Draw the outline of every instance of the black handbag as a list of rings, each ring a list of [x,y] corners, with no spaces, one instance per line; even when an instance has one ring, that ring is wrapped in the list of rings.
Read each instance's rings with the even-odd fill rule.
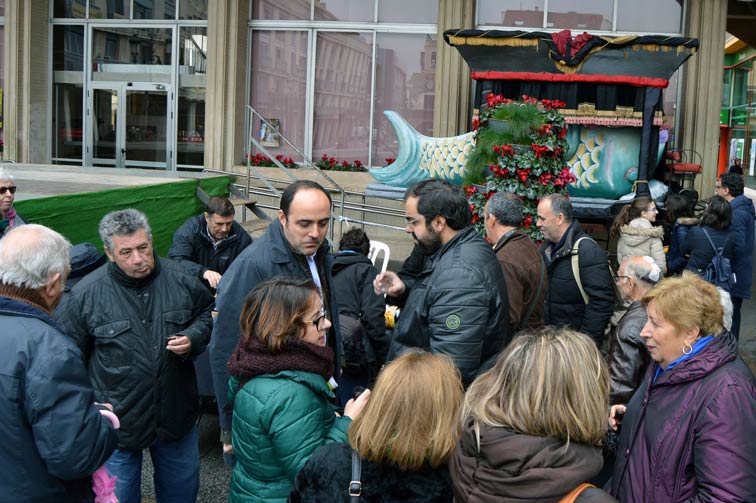
[[[358,453],[354,450],[352,450],[352,463],[351,480],[348,489],[350,501],[352,503],[358,503],[360,499],[362,487],[361,478],[361,459]]]

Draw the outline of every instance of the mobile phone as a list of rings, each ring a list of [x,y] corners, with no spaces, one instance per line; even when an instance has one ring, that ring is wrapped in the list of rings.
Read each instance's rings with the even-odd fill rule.
[[[365,390],[366,389],[362,386],[354,386],[353,389],[352,399],[357,399]]]

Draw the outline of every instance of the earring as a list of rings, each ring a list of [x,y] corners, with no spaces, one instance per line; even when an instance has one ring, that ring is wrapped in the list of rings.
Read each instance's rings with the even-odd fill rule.
[[[691,354],[693,349],[691,345],[689,344],[685,344],[683,347],[683,353],[684,355],[688,355]]]

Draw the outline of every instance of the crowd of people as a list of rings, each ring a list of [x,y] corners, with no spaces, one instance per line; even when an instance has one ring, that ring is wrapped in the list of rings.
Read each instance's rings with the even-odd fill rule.
[[[93,501],[109,489],[120,503],[141,503],[142,455],[150,451],[157,502],[189,503],[197,499],[199,480],[197,368],[204,357],[216,396],[224,457],[233,466],[229,491],[230,502],[489,502],[541,502],[756,501],[756,379],[737,353],[741,301],[750,297],[755,223],[753,203],[743,197],[742,176],[727,173],[718,178],[717,193],[697,223],[689,207],[669,196],[666,231],[656,224],[657,202],[640,196],[618,215],[613,231],[618,240],[618,268],[612,268],[606,251],[579,227],[568,197],[554,194],[539,201],[537,224],[545,239],[539,248],[521,229],[523,204],[511,194],[495,194],[485,206],[484,224],[488,241],[474,231],[469,204],[461,188],[435,178],[417,183],[405,192],[405,229],[416,245],[398,272],[377,272],[367,256],[371,241],[361,228],[344,232],[336,254],[327,242],[332,202],[329,192],[313,181],[295,181],[283,191],[278,216],[254,242],[234,220],[233,207],[226,198],[210,198],[205,211],[177,229],[168,259],[156,256],[148,217],[132,208],[108,212],[98,225],[106,260],[90,245],[73,247],[56,231],[15,218],[0,244],[0,428],[0,491],[21,502]],[[729,260],[734,277],[729,291],[704,280],[706,265],[719,255]],[[10,213],[16,184],[0,170],[3,215]],[[401,308],[394,327],[386,330],[383,317],[386,303]],[[106,488],[93,472],[104,465]],[[65,287],[70,272],[77,284]]]

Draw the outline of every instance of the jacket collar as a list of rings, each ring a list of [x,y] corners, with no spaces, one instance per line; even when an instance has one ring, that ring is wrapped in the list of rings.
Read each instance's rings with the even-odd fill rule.
[[[552,261],[571,255],[572,248],[575,241],[583,233],[577,220],[573,220],[572,222],[565,232],[563,237],[562,244],[553,257]],[[552,243],[548,241],[543,241],[542,249],[545,253],[547,259],[552,257],[551,249],[559,243]]]
[[[528,235],[518,229],[512,229],[503,235],[497,242],[493,247],[493,251],[496,252],[502,248],[506,243],[513,241],[519,240]]]
[[[424,262],[424,272],[432,269],[437,261],[452,249],[457,247],[460,244],[468,242],[478,237],[477,233],[472,225],[469,225],[459,231],[446,243],[438,250],[426,260]]]
[[[3,290],[0,294],[0,314],[12,316],[18,316],[38,319],[62,332],[63,330],[54,318],[51,317],[49,313],[40,306],[30,301],[23,300],[15,295],[9,297],[10,293],[7,289],[9,285],[2,285]]]
[[[286,239],[283,232],[283,228],[281,224],[278,220],[274,220],[269,226],[267,232],[272,246],[270,250],[272,262],[280,264],[287,263],[295,263],[297,254]],[[316,261],[320,262],[323,258],[329,254],[330,246],[326,238],[317,251],[315,255]]]
[[[706,347],[693,357],[682,362],[660,375],[652,386],[672,385],[696,380],[706,376],[725,364],[737,358],[737,341],[730,332],[724,330],[713,339]],[[655,362],[650,371],[653,377],[659,364]]]

